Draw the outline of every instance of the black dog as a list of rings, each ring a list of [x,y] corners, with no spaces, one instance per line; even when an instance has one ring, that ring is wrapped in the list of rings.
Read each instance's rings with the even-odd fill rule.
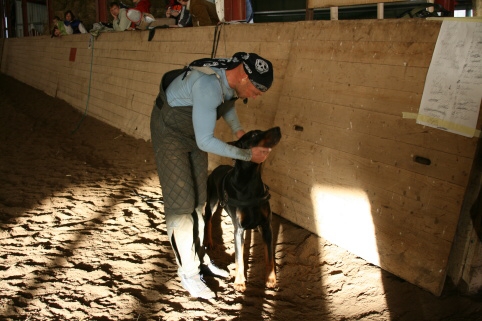
[[[207,201],[205,209],[205,246],[212,248],[213,244],[212,237],[212,214],[220,214],[223,209],[228,213],[232,220],[234,227],[235,257],[236,271],[234,286],[236,290],[242,291],[246,290],[245,282],[243,253],[244,243],[244,230],[258,228],[262,235],[265,247],[266,277],[266,286],[272,288],[276,287],[276,280],[271,222],[272,215],[269,202],[270,195],[267,186],[262,182],[261,171],[262,164],[246,161],[236,160],[234,167],[227,165],[218,166],[208,177],[207,188]],[[256,130],[248,132],[237,141],[232,143],[236,147],[247,149],[254,147],[264,147],[271,148],[277,145],[281,138],[281,132],[279,127],[275,127],[266,131]]]

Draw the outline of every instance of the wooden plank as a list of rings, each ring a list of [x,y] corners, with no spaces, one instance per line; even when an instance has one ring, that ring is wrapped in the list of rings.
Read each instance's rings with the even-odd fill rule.
[[[129,103],[129,99],[127,98],[125,93],[123,95],[116,93],[109,92],[105,90],[100,90],[108,87],[105,85],[99,87],[97,82],[93,82],[92,87],[90,91],[90,98],[96,98],[100,100],[99,105],[102,106],[106,106],[111,103],[115,108],[126,108]],[[111,86],[114,88],[116,86]]]
[[[373,42],[369,41],[337,40],[323,40],[315,41],[302,39],[296,42],[291,49],[291,54],[296,55],[298,59],[304,59],[321,62],[335,60],[339,62],[343,62],[373,64],[381,64],[394,66],[415,67],[428,68],[434,48],[434,43],[394,42]]]
[[[222,41],[224,41],[223,37],[226,36],[227,41],[240,42],[248,44],[265,43],[288,43],[292,41],[294,33],[297,27],[297,24],[289,23],[276,24],[270,23],[257,23],[255,24],[234,24],[223,26],[222,31],[220,36]],[[256,37],[252,37],[255,33]],[[222,32],[225,31],[225,36]],[[263,46],[263,50],[265,50],[264,45]],[[220,46],[221,49],[222,42]]]
[[[279,104],[282,117],[278,117],[275,122],[278,125],[285,124],[284,126],[291,135],[319,144],[320,135],[318,129],[325,126],[337,128],[343,131],[349,130],[353,134],[364,134],[378,137],[385,140],[393,140],[395,145],[400,142],[459,156],[472,159],[476,150],[477,140],[427,127],[416,124],[414,120],[403,119],[401,113],[394,115],[386,108],[370,110],[303,99],[304,98],[282,96]],[[303,132],[293,130],[295,125],[303,127]]]
[[[317,102],[363,109],[369,111],[383,112],[398,116],[405,112],[418,113],[422,92],[416,93],[405,92],[396,90],[354,85],[339,83],[319,83],[308,84],[299,80],[298,82],[292,82],[290,86],[285,86],[285,95],[288,97],[294,97],[303,98],[309,101]],[[389,110],[386,106],[390,106]]]
[[[303,40],[319,41],[326,40],[353,41],[362,42],[366,41],[381,42],[405,42],[422,43],[429,42],[435,45],[441,25],[440,21],[417,19],[409,19],[404,23],[398,19],[388,19],[384,20],[357,20],[325,21],[301,22],[296,24],[296,28],[294,41]],[[416,32],[421,29],[425,32]]]
[[[167,62],[135,62],[135,61],[127,63],[120,59],[112,59],[101,57],[94,60],[94,72],[99,73],[109,74],[113,69],[118,70],[124,72],[123,77],[128,77],[133,71],[146,72],[150,72],[153,74],[153,78],[157,76],[163,74],[169,70],[176,68],[176,66]]]
[[[435,275],[445,276],[446,270],[446,263],[449,255],[450,243],[439,239],[430,234],[423,231],[411,229],[404,224],[398,224],[394,221],[387,221],[387,226],[382,226],[376,218],[371,222],[367,215],[361,218],[354,216],[360,214],[360,210],[347,213],[335,212],[338,216],[333,219],[334,211],[330,208],[319,208],[315,212],[311,203],[295,203],[291,196],[280,198],[275,191],[272,191],[272,208],[278,210],[282,207],[281,215],[289,220],[295,219],[295,223],[311,231],[316,234],[321,235],[330,242],[337,244],[367,260],[405,279],[413,280],[413,283],[429,290],[434,293],[440,293],[443,285]],[[354,201],[351,196],[346,196],[346,200]],[[293,186],[294,182],[285,182],[289,186]]]
[[[362,5],[366,4],[383,3],[397,2],[404,1],[402,0],[382,0],[384,1],[376,0],[307,0],[307,8],[323,8],[339,6]]]
[[[109,74],[103,73],[98,72],[94,73],[93,78],[94,86],[99,87],[99,89],[112,93],[116,93],[121,96],[126,97],[126,92],[128,85],[129,79],[126,77],[122,77],[115,75],[116,71],[113,71],[113,75]]]
[[[1,37],[3,38],[0,38],[0,67],[2,66],[2,61],[4,61],[3,54],[4,54],[5,38]],[[1,71],[2,69],[3,71],[3,68],[0,68]]]
[[[312,207],[311,216],[326,215],[344,215],[348,217],[360,215],[364,207],[370,208],[370,218],[375,228],[390,230],[397,229],[401,227],[430,234],[435,238],[439,238],[451,242],[455,234],[457,217],[451,215],[452,204],[449,209],[431,205],[438,197],[443,196],[441,188],[430,195],[426,184],[414,187],[423,190],[419,200],[387,190],[385,186],[375,185],[380,182],[367,179],[358,179],[353,186],[346,183],[354,181],[345,175],[341,178],[334,179],[327,173],[321,174],[317,172],[317,180],[309,183],[304,182],[296,178],[290,177],[279,171],[265,169],[265,183],[269,186],[271,191],[289,199],[293,202]],[[360,169],[355,173],[366,177],[370,169]],[[284,216],[291,220],[297,216],[285,211]],[[352,237],[346,232],[342,230],[337,232],[346,237]],[[323,201],[319,205],[316,201],[317,197]],[[292,174],[298,174],[300,171],[293,171]],[[365,233],[373,233],[368,229]],[[464,190],[457,188],[459,192]],[[286,186],[280,189],[279,186]]]
[[[291,77],[296,78],[295,82],[300,83],[309,88],[314,88],[324,86],[328,83],[341,83],[358,86],[363,86],[376,88],[397,90],[407,92],[420,92],[423,88],[427,72],[427,68],[412,67],[406,66],[396,66],[350,62],[327,61],[323,61],[307,59],[301,59],[292,62],[287,71],[287,77]]]
[[[365,183],[387,191],[393,196],[403,196],[426,204],[429,210],[436,208],[452,213],[457,212],[461,207],[464,188],[439,179],[434,179],[422,174],[400,169],[394,166],[382,164],[362,157],[342,152],[335,149],[322,147],[318,145],[309,143],[291,136],[284,135],[280,146],[273,150],[266,168],[276,172],[280,175],[287,176],[307,185],[320,184],[333,184],[341,186],[352,186],[356,188],[366,188]],[[287,191],[284,193],[293,193],[293,197],[300,202],[311,202],[309,191],[304,191],[299,194],[289,190],[288,185],[278,185]]]
[[[345,188],[338,186],[327,186],[313,191],[313,187],[304,184],[295,179],[273,174],[268,176],[273,183],[284,184],[289,188],[290,192],[282,191],[283,193],[271,189],[273,211],[282,216],[288,216],[291,221],[293,211],[297,214],[294,221],[298,224],[317,234],[321,235],[331,241],[344,239],[343,243],[348,247],[346,240],[350,240],[354,237],[346,231],[360,228],[362,230],[356,233],[361,237],[368,239],[373,238],[373,228],[376,232],[381,231],[385,233],[395,235],[413,234],[420,235],[421,240],[429,239],[424,250],[429,252],[434,256],[446,257],[451,249],[445,249],[441,251],[435,251],[442,244],[449,242],[447,232],[454,233],[455,228],[443,230],[453,224],[449,219],[438,227],[439,231],[433,234],[434,228],[425,224],[430,222],[423,216],[427,213],[417,213],[416,220],[418,224],[413,223],[407,224],[412,218],[401,211],[389,212],[381,211],[380,207],[386,205],[380,204],[365,191],[352,188]],[[308,191],[312,195],[318,191],[336,196],[336,200],[332,200],[328,197],[324,197],[325,203],[316,204],[313,198],[310,202],[298,202],[290,196],[291,191],[298,192]],[[359,210],[353,210],[347,202],[352,202],[356,198],[364,202],[357,202]],[[366,253],[370,256],[383,255],[383,251],[378,248],[370,248],[377,253]],[[327,225],[332,225],[333,232],[321,233],[320,230],[326,229]],[[340,206],[336,209],[330,208],[334,203],[346,204],[346,206]],[[350,226],[351,222],[361,222],[361,226]],[[364,230],[362,229],[367,222],[373,226]],[[363,222],[357,216],[369,221]],[[338,218],[334,217],[336,213]]]

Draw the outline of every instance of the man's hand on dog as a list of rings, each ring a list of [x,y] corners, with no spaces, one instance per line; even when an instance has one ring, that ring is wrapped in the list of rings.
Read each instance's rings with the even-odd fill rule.
[[[261,147],[253,147],[252,149],[251,147],[252,156],[251,161],[259,164],[265,161],[271,151],[271,148]]]
[[[251,147],[252,156],[251,161],[259,164],[265,161],[271,151],[271,148],[259,147],[253,147],[252,149]],[[245,133],[245,131],[244,130],[240,130],[235,133],[235,134],[238,139],[242,137]]]

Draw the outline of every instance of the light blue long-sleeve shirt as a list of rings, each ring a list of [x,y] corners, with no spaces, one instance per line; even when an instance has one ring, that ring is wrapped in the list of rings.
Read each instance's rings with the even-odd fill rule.
[[[199,148],[204,151],[226,157],[248,161],[252,158],[250,149],[240,149],[234,146],[228,144],[214,137],[214,133],[217,117],[217,107],[225,101],[231,100],[236,95],[234,90],[229,87],[224,69],[212,68],[218,77],[214,74],[210,75],[197,70],[191,70],[183,80],[184,73],[177,78],[167,87],[166,94],[168,104],[173,107],[180,106],[193,106],[192,118],[196,142]],[[234,107],[224,113],[223,118],[231,128],[233,134],[242,129],[241,125]]]

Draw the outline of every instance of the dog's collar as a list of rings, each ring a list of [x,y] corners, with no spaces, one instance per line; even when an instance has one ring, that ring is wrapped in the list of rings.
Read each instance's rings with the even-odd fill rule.
[[[224,176],[222,180],[221,190],[222,194],[222,199],[221,196],[219,204],[223,209],[227,205],[238,207],[249,207],[262,204],[269,201],[271,197],[269,192],[269,188],[265,183],[264,185],[265,189],[265,193],[262,197],[245,200],[238,200],[229,196],[225,188],[225,181],[227,177],[231,174],[233,170],[229,170]]]

